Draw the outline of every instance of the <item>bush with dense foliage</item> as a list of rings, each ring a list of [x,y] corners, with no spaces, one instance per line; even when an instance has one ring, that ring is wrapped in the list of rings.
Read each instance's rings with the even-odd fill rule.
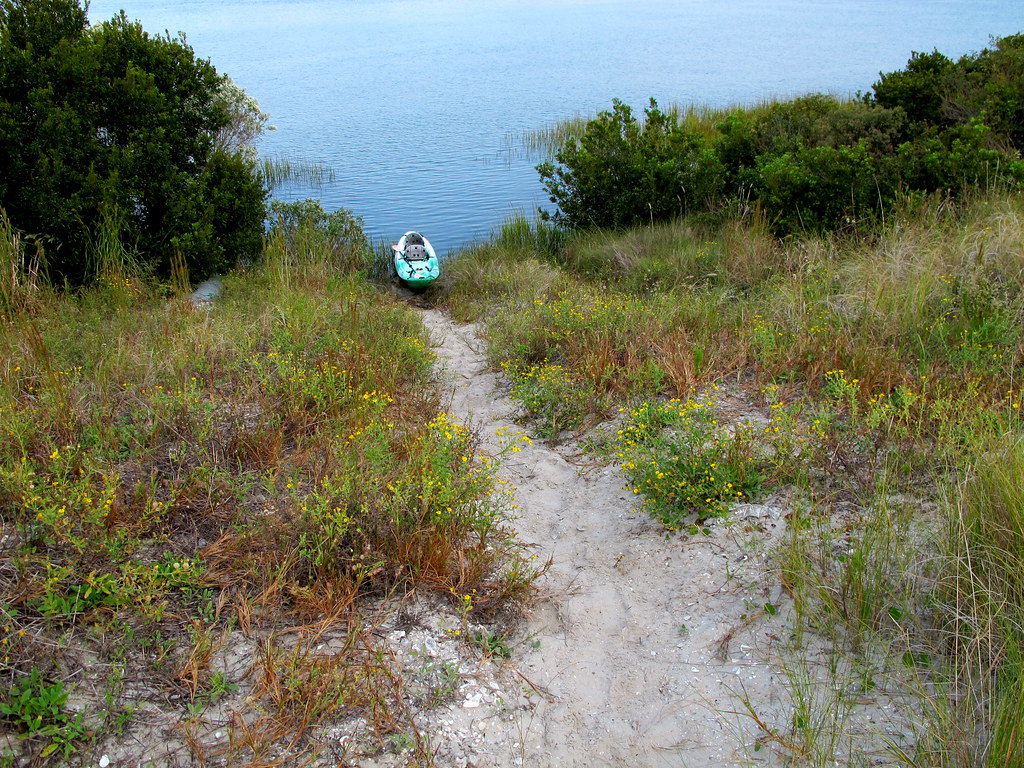
[[[537,167],[552,200],[560,206],[554,220],[571,227],[625,227],[653,220],[662,220],[706,208],[718,198],[721,186],[721,163],[699,135],[678,124],[671,116],[660,111],[653,98],[645,111],[646,121],[639,123],[628,106],[615,99],[611,112],[601,112],[579,139],[570,138],[556,155],[557,166],[549,162]]]
[[[559,207],[553,220],[571,228],[609,227],[615,228],[715,211],[761,209],[775,233],[864,228],[883,218],[901,196],[916,192],[958,193],[965,189],[1020,184],[1024,179],[1024,165],[1020,153],[1024,139],[1024,34],[995,40],[992,48],[952,61],[938,52],[913,54],[905,70],[881,75],[871,94],[857,100],[842,100],[819,94],[701,117],[659,111],[653,100],[643,123],[636,120],[629,107],[617,101],[562,144],[551,161],[537,168],[551,201]]]
[[[1024,149],[1024,33],[993,40],[991,48],[965,56],[954,62],[937,51],[927,54],[914,52],[905,70],[881,74],[866,100],[888,108],[902,108],[916,129],[936,128],[942,130],[965,125],[980,119],[993,130],[993,143],[1002,148]]]
[[[151,36],[123,14],[91,28],[79,0],[0,0],[0,203],[16,228],[36,237],[51,278],[76,284],[90,279],[100,222],[116,222],[120,239],[139,264],[159,275],[167,275],[178,256],[196,278],[231,267],[239,258],[255,256],[261,248],[265,193],[253,156],[234,143],[217,140],[221,130],[232,124],[231,100],[223,96],[226,79],[179,38]]]

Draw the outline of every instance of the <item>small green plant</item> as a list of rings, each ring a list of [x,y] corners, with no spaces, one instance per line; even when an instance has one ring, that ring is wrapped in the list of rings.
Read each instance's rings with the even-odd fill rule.
[[[47,740],[39,756],[44,757],[58,751],[66,758],[76,751],[79,743],[85,739],[88,734],[82,722],[82,714],[70,715],[63,710],[69,694],[62,681],[47,683],[37,668],[33,667],[29,675],[18,680],[8,689],[0,702],[0,714],[17,728],[22,738]]]
[[[215,703],[230,693],[237,691],[238,685],[230,681],[223,671],[215,670],[210,675],[207,685],[206,694],[209,698],[211,702]]]
[[[529,418],[535,422],[538,434],[546,438],[554,437],[563,430],[578,428],[592,411],[596,392],[587,390],[586,382],[563,366],[554,364],[535,365],[524,368],[508,363],[502,367],[512,382],[511,396],[522,403]]]
[[[651,403],[644,402],[630,410],[622,427],[617,433],[617,454],[634,493],[643,495],[647,509],[670,530],[676,530],[691,521],[702,522],[708,518],[725,516],[731,503],[748,499],[758,491],[763,479],[754,454],[750,431],[740,426],[729,435],[720,424],[710,394],[700,398]]]
[[[423,699],[428,709],[441,705],[451,700],[458,691],[462,680],[459,665],[452,662],[427,660],[416,673],[416,679],[425,686],[425,693]]]
[[[392,751],[396,754],[400,754],[405,751],[411,748],[415,745],[415,738],[405,731],[391,734],[387,737]]]
[[[844,370],[838,369],[826,372],[823,393],[834,405],[840,408],[845,408],[851,419],[856,422],[859,412],[859,400],[858,391],[859,378],[850,379]]]
[[[486,656],[491,657],[495,657],[506,660],[511,659],[512,653],[507,643],[507,639],[504,635],[490,632],[491,631],[483,630],[474,634],[473,638],[475,642],[479,644]]]

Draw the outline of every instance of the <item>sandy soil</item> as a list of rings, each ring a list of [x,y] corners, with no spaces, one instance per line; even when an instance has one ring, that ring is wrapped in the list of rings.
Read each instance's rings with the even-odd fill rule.
[[[765,543],[782,533],[783,509],[770,505],[742,505],[729,523],[714,526],[707,535],[665,537],[663,529],[640,510],[617,466],[600,466],[575,453],[571,443],[554,449],[537,441],[504,462],[503,475],[515,492],[520,514],[516,524],[523,541],[552,566],[539,583],[543,595],[519,633],[506,679],[520,676],[519,687],[530,695],[506,697],[498,707],[454,706],[436,720],[445,727],[430,735],[440,764],[484,766],[735,766],[756,762],[754,747],[760,733],[749,716],[735,714],[744,695],[764,712],[780,710],[781,686],[765,659],[776,632],[782,632],[781,619],[764,614],[765,603],[780,604],[779,589],[763,580]],[[515,406],[506,395],[499,377],[488,370],[482,344],[473,325],[456,325],[438,311],[426,311],[423,318],[434,339],[440,369],[450,393],[450,412],[480,431],[485,449],[499,451],[501,430],[516,431]],[[487,735],[468,751],[458,744],[460,732]]]

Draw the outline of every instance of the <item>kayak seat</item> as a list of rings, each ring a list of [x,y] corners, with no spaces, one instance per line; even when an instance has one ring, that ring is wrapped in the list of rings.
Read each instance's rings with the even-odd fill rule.
[[[426,260],[430,257],[424,246],[420,244],[414,244],[410,245],[407,241],[404,257],[406,261],[421,261]]]

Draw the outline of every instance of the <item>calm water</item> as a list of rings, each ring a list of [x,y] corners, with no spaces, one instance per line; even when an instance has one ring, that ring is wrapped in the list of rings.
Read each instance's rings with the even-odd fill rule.
[[[592,115],[618,97],[639,110],[652,95],[664,105],[672,102],[724,106],[818,91],[846,95],[868,90],[880,72],[904,67],[912,49],[956,56],[985,47],[990,37],[1024,32],[1024,8],[1018,0],[534,0],[92,0],[90,20],[110,19],[120,8],[151,32],[185,31],[189,44],[258,100],[276,128],[260,142],[263,154],[323,162],[335,170],[336,180],[322,187],[281,194],[319,197],[328,210],[344,205],[363,217],[372,238],[396,238],[410,227],[422,230],[441,252],[485,236],[512,211],[532,211],[547,202],[531,160],[516,150],[515,136],[574,114]]]

